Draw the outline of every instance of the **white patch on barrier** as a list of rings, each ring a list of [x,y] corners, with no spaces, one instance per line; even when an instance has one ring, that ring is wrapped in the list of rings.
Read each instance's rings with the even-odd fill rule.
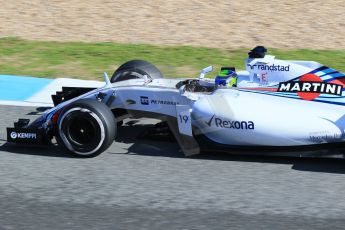
[[[100,81],[88,80],[73,79],[65,78],[58,78],[54,80],[40,91],[35,94],[29,98],[25,100],[26,103],[31,104],[43,104],[53,106],[53,101],[52,103],[51,95],[56,93],[56,91],[61,91],[63,86],[64,87],[83,87],[98,88],[104,86],[105,83]]]

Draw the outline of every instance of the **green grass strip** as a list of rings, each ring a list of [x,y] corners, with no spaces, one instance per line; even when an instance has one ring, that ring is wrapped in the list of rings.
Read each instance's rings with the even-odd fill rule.
[[[198,76],[199,70],[212,64],[216,69],[210,76],[215,76],[218,72],[221,66],[234,66],[238,69],[244,69],[244,62],[248,52],[252,47],[240,49],[219,49],[199,47],[181,46],[158,46],[143,44],[123,44],[108,42],[96,43],[74,42],[63,42],[31,41],[14,38],[0,38],[0,74],[9,74],[34,76],[51,78],[62,77],[68,77],[84,79],[101,79],[103,71],[107,71],[110,75],[120,65],[125,62],[132,59],[142,59],[153,63],[161,70],[166,77],[193,77]],[[274,55],[279,59],[310,60],[316,61],[345,73],[345,51],[341,50],[311,50],[307,49],[291,50],[269,49],[269,54]]]

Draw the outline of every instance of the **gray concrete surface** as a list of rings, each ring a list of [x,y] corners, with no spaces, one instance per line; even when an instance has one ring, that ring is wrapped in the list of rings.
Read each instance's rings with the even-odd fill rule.
[[[136,135],[149,126],[150,120],[123,127],[120,131],[120,136],[108,151],[93,159],[84,159],[72,158],[62,152],[57,148],[30,148],[5,144],[5,127],[23,115],[34,119],[36,108],[0,106],[0,195],[0,229],[343,229],[345,222],[345,174],[345,164],[344,160],[326,159],[307,159],[274,157],[232,156],[228,154],[217,154],[209,153],[186,159],[174,142],[156,142],[145,140],[136,140]]]

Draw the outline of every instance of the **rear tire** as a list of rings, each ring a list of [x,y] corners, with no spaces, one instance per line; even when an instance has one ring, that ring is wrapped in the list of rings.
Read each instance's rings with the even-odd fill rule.
[[[116,82],[133,79],[137,79],[144,78],[144,75],[148,75],[146,76],[151,79],[156,79],[163,78],[162,74],[158,68],[152,64],[146,61],[142,60],[131,60],[121,65],[113,74],[111,78],[111,83]]]
[[[58,127],[57,141],[59,146],[63,148],[66,151],[78,157],[94,157],[100,154],[104,151],[111,145],[115,138],[117,128],[115,118],[109,108],[104,104],[95,100],[89,99],[83,99],[73,103],[66,107],[60,115],[57,123]]]

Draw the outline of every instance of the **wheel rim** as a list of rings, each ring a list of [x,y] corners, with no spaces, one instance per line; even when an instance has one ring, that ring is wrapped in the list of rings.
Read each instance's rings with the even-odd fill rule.
[[[89,155],[94,153],[101,147],[103,142],[105,138],[105,133],[103,124],[99,117],[96,114],[89,110],[84,108],[74,108],[69,110],[61,117],[61,121],[59,125],[59,133],[62,140],[66,147],[71,151],[78,154],[83,155]]]
[[[96,127],[94,121],[96,120],[93,120],[87,119],[83,117],[79,118],[76,116],[72,116],[71,119],[70,124],[67,129],[66,132],[66,136],[69,141],[76,145],[87,145],[95,139],[96,135]]]

